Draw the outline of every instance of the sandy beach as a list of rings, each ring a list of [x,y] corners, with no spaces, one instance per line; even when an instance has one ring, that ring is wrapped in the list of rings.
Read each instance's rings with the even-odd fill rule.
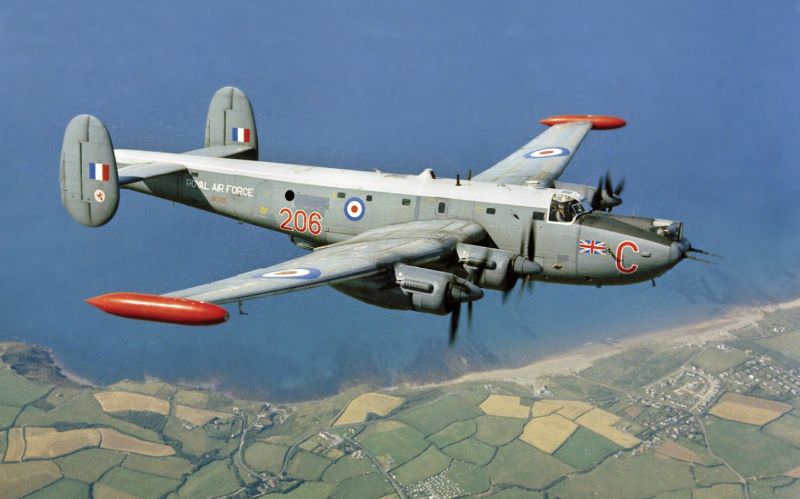
[[[557,354],[549,356],[522,367],[475,372],[444,382],[427,385],[414,385],[421,387],[443,386],[468,381],[493,380],[509,381],[523,385],[535,385],[538,378],[545,376],[574,374],[589,367],[598,360],[635,347],[658,342],[669,344],[698,344],[730,337],[732,331],[748,326],[763,318],[765,314],[776,310],[800,307],[800,298],[788,302],[765,306],[738,308],[716,318],[674,328],[628,337],[608,343],[591,343]]]

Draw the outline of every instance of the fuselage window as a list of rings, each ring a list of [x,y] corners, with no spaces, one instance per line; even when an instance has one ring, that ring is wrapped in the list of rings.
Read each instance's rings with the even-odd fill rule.
[[[486,213],[490,215],[494,215],[496,212],[495,208],[487,208],[486,211]]]
[[[370,202],[373,199],[372,195],[367,195],[366,197],[366,201]]]
[[[345,197],[345,193],[343,192],[338,192],[337,194],[337,198],[343,198]]]
[[[294,199],[295,195],[295,193],[291,190],[287,190],[285,193],[285,198],[287,201],[291,201]]]
[[[407,199],[402,199],[402,205],[405,206],[409,206],[411,202],[410,199],[409,199],[405,198]]]
[[[437,210],[439,214],[444,214],[446,211],[446,205],[444,202],[440,202],[439,201]]]
[[[534,211],[533,215],[533,219],[536,220],[542,221],[545,219],[544,212],[538,211]]]

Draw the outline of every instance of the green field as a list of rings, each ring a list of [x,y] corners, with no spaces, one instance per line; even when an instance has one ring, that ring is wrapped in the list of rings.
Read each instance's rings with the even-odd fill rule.
[[[431,436],[427,437],[430,441],[440,448],[465,439],[474,434],[477,430],[477,426],[475,420],[470,420],[466,421],[461,421],[453,423]]]
[[[61,469],[63,474],[67,478],[78,480],[88,484],[97,480],[108,470],[120,464],[125,457],[125,453],[102,449],[87,449],[56,459],[55,461]]]
[[[454,482],[458,483],[463,493],[469,495],[479,494],[488,490],[491,484],[488,476],[483,466],[477,466],[460,461],[453,461],[451,465],[445,472],[445,476]]]
[[[544,499],[545,495],[541,493],[529,491],[518,487],[507,487],[486,497],[494,499]]]
[[[432,402],[399,414],[396,418],[407,423],[421,432],[425,435],[430,435],[440,431],[452,423],[458,421],[463,421],[471,419],[483,413],[473,404],[459,397],[452,395],[446,395]]]
[[[444,453],[456,459],[481,466],[489,463],[494,456],[496,451],[495,447],[490,446],[474,438],[467,439],[441,449]]]
[[[82,482],[66,479],[60,479],[54,483],[43,488],[30,495],[26,496],[26,499],[76,499],[89,497],[89,486]]]
[[[580,470],[586,470],[591,468],[610,455],[622,449],[607,439],[583,427],[579,427],[573,434],[553,455],[562,461],[574,468]]]
[[[624,389],[633,389],[644,385],[676,369],[698,351],[698,347],[683,347],[660,351],[647,347],[638,347],[598,361],[592,366],[580,372],[580,376]]]
[[[723,350],[715,347],[710,347],[693,360],[694,364],[708,372],[717,373],[727,370],[745,361],[747,357],[744,352],[731,348]]]
[[[707,488],[696,488],[693,492],[693,499],[737,499],[744,498],[744,493],[741,484],[720,484]]]
[[[394,490],[391,485],[381,474],[375,473],[359,476],[344,480],[337,485],[331,497],[338,499],[344,499],[361,498],[365,499],[380,498],[393,492]]]
[[[180,481],[118,467],[105,474],[99,482],[104,484],[118,491],[139,497],[160,497],[175,489],[180,485]]]
[[[521,435],[526,421],[521,419],[485,415],[474,419],[477,423],[477,431],[475,437],[479,440],[493,446],[498,446],[505,445]]]
[[[716,484],[727,483],[738,483],[739,481],[735,474],[728,469],[725,465],[719,465],[714,467],[696,466],[694,468],[695,480],[699,486],[708,487]]]
[[[209,497],[223,495],[232,492],[240,487],[239,481],[235,473],[227,461],[214,461],[192,474],[180,488],[178,491],[178,496],[191,498],[198,497]]]
[[[797,362],[800,362],[800,332],[794,332],[771,338],[760,339],[755,342],[784,356],[788,357]]]
[[[746,477],[777,475],[783,473],[800,465],[800,450],[776,438],[759,431],[758,427],[717,418],[713,418],[706,424],[711,447],[718,456],[728,462],[741,474]]]
[[[129,454],[122,464],[123,467],[137,471],[163,476],[169,478],[180,479],[186,474],[191,472],[192,466],[190,462],[184,459],[175,457],[150,457],[133,454]]]
[[[558,460],[521,441],[515,441],[497,450],[497,454],[487,468],[488,473],[493,483],[497,485],[514,485],[534,489],[541,489],[553,482],[563,475],[573,470]]]
[[[286,494],[269,494],[265,497],[269,497],[285,499],[323,499],[329,497],[335,485],[330,483],[316,482],[306,482]]]
[[[180,442],[182,452],[189,455],[197,457],[210,452],[221,447],[225,443],[219,440],[210,438],[203,427],[194,427],[190,430],[185,429],[181,420],[171,415],[168,419],[163,431],[166,436],[173,440]]]
[[[340,458],[325,470],[322,476],[322,480],[330,482],[338,482],[348,478],[367,474],[376,471],[367,458],[357,459],[348,455]]]
[[[800,446],[800,418],[797,417],[790,414],[787,414],[767,425],[764,430],[767,433],[771,435],[796,446]]]
[[[413,428],[401,423],[389,422],[368,427],[358,438],[362,445],[370,452],[377,457],[387,455],[392,457],[395,466],[402,464],[419,454],[429,445],[420,432]],[[391,426],[391,429],[382,429]]]
[[[660,456],[652,452],[633,457],[629,456],[606,460],[586,474],[573,475],[556,485],[547,492],[563,497],[596,497],[633,498],[654,496],[660,493],[684,488],[691,489],[694,484],[689,465],[672,459]]]
[[[0,405],[22,407],[46,395],[53,387],[34,383],[12,372],[9,368],[0,366]]]
[[[318,455],[302,450],[298,450],[291,458],[287,471],[289,476],[306,480],[318,480],[324,471],[331,463],[331,461]]]
[[[430,446],[427,450],[417,457],[409,462],[393,470],[399,482],[404,485],[409,485],[439,473],[449,466],[450,462],[450,458],[441,452],[434,446]]]
[[[258,471],[269,471],[276,474],[280,472],[287,449],[286,447],[262,442],[255,442],[244,450],[244,459],[248,465]]]
[[[0,429],[4,429],[10,427],[13,423],[16,416],[21,412],[19,407],[0,405]]]
[[[580,400],[591,399],[603,399],[612,397],[618,394],[619,392],[586,380],[573,376],[553,376],[548,379],[547,386],[548,390],[553,393],[555,398],[564,399]]]

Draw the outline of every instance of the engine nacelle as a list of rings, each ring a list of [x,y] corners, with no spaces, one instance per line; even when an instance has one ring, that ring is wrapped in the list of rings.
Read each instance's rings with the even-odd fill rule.
[[[541,266],[531,260],[504,250],[466,244],[457,244],[457,251],[459,261],[471,275],[479,276],[476,282],[480,287],[505,291],[511,289],[519,276],[534,275],[542,271]]]
[[[395,267],[395,277],[397,284],[404,295],[408,297],[411,309],[416,311],[440,315],[448,314],[453,308],[454,304],[478,300],[484,296],[482,289],[466,280],[452,274],[398,263]]]

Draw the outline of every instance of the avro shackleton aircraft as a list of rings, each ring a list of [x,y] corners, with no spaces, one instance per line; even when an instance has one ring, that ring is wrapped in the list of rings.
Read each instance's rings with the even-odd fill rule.
[[[599,286],[636,283],[655,279],[695,251],[684,236],[682,222],[610,214],[621,202],[622,183],[614,187],[607,174],[596,187],[565,183],[558,180],[588,131],[624,127],[624,120],[608,116],[578,115],[554,116],[540,121],[550,128],[492,167],[473,177],[439,178],[429,168],[416,175],[336,169],[259,161],[258,137],[251,104],[241,89],[226,87],[217,91],[210,102],[203,148],[179,154],[113,148],[107,129],[97,118],[86,114],[74,117],[66,128],[60,162],[61,201],[74,220],[93,228],[107,223],[117,211],[120,187],[195,207],[257,226],[286,233],[294,244],[312,252],[293,260],[168,294],[110,293],[86,301],[111,314],[131,318],[189,325],[210,325],[228,320],[228,312],[218,305],[242,301],[326,285],[371,305],[442,315],[451,313],[450,341],[457,333],[461,304],[482,299],[485,289],[509,292],[520,279]]]

